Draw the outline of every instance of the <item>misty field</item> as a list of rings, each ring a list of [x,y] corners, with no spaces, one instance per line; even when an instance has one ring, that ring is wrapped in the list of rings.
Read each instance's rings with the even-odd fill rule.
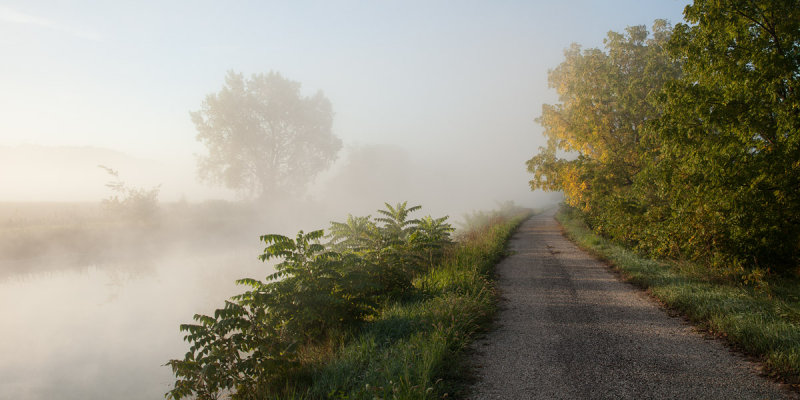
[[[0,279],[52,270],[64,270],[84,268],[89,265],[130,264],[127,268],[145,268],[142,259],[178,248],[204,248],[214,244],[221,246],[220,239],[225,238],[235,245],[241,241],[246,241],[247,231],[245,227],[257,220],[246,207],[224,202],[191,205],[184,203],[163,204],[150,219],[134,221],[104,207],[98,203],[0,203],[0,259],[5,267],[0,270]]]

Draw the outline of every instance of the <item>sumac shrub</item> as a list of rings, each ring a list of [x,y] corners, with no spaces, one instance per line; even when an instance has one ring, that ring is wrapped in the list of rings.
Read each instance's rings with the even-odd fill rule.
[[[301,349],[318,344],[334,335],[340,335],[365,320],[377,311],[377,305],[388,297],[402,295],[412,288],[412,279],[425,269],[434,267],[451,241],[450,234],[454,229],[446,222],[447,217],[437,218],[410,219],[409,215],[421,207],[408,207],[405,202],[379,210],[380,218],[349,216],[346,222],[332,222],[328,244],[321,243],[324,231],[299,232],[294,239],[274,234],[260,236],[266,247],[259,257],[262,261],[276,260],[275,271],[263,280],[241,279],[236,283],[249,287],[247,291],[233,297],[212,315],[194,315],[195,324],[185,324],[180,327],[191,346],[184,358],[171,360],[167,363],[177,378],[173,388],[166,396],[173,399],[185,398],[214,399],[227,395],[230,399],[252,399],[273,397],[297,386],[302,370]]]

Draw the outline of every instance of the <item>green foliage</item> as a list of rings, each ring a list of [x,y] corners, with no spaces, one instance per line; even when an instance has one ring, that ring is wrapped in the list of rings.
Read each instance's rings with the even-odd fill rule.
[[[349,214],[346,222],[332,222],[329,229],[330,247],[338,251],[342,251],[363,252],[375,246],[375,240],[378,235],[376,226],[369,216],[355,217]]]
[[[278,73],[256,74],[247,79],[241,74],[229,72],[222,89],[217,93],[209,94],[203,102],[200,110],[190,114],[198,133],[196,138],[208,148],[208,155],[199,158],[199,175],[212,183],[219,183],[248,197],[273,197],[298,191],[315,175],[329,167],[336,157],[341,147],[341,140],[331,133],[333,114],[330,102],[321,92],[309,97],[301,96],[300,84],[285,78]]]
[[[377,247],[373,248],[365,255],[383,268],[379,280],[383,290],[389,293],[401,293],[410,289],[413,277],[424,268],[424,254],[415,242],[418,220],[407,218],[411,212],[418,210],[420,206],[407,207],[406,202],[399,203],[394,207],[386,203],[386,209],[377,211],[383,216],[375,219],[383,225],[378,228],[379,239]]]
[[[373,265],[381,266],[373,276],[382,293],[401,293],[411,288],[413,278],[420,272],[427,268],[432,268],[443,253],[444,248],[451,243],[449,238],[454,229],[446,222],[449,217],[435,218],[429,216],[419,219],[410,219],[410,214],[420,209],[420,205],[409,207],[406,201],[395,205],[385,204],[386,208],[378,211],[381,216],[373,220],[369,217],[354,217],[350,214],[346,222],[331,222],[330,233],[330,244],[333,249],[349,252],[358,255]]]
[[[216,310],[213,316],[195,315],[196,324],[181,325],[181,330],[187,333],[184,339],[192,344],[184,359],[168,361],[177,379],[167,397],[177,399],[193,396],[203,399],[230,393],[231,399],[253,399],[287,394],[303,382],[304,352],[352,329],[377,313],[379,304],[393,297],[407,295],[415,276],[438,263],[450,242],[449,234],[452,230],[445,218],[426,217],[421,220],[409,219],[409,214],[421,208],[401,203],[378,212],[384,216],[373,222],[369,217],[349,217],[345,223],[332,222],[331,242],[326,245],[320,242],[324,235],[323,231],[299,232],[294,239],[276,234],[260,236],[266,246],[259,258],[263,261],[276,260],[275,271],[264,280],[242,279],[236,282],[251,289],[226,301],[224,308]]]
[[[450,234],[455,230],[450,224],[446,223],[447,217],[435,219],[430,216],[426,216],[418,221],[417,228],[412,234],[409,240],[415,248],[421,249],[427,255],[426,260],[428,268],[433,268],[435,261],[439,259],[443,254],[445,247],[451,243]]]
[[[407,202],[399,203],[394,207],[387,203],[385,203],[386,210],[377,210],[382,216],[375,220],[384,224],[381,230],[382,235],[388,243],[393,242],[399,243],[407,241],[410,234],[414,231],[420,220],[412,219],[408,219],[409,214],[420,209],[422,206],[417,206],[407,207]]]
[[[412,298],[392,302],[379,313],[372,322],[361,329],[352,340],[345,343],[332,359],[314,371],[311,379],[313,383],[302,398],[314,399],[331,398],[365,399],[418,399],[463,398],[464,363],[461,357],[465,348],[479,330],[489,322],[495,310],[496,293],[489,277],[494,266],[505,254],[506,243],[517,226],[529,215],[529,211],[516,208],[497,213],[488,225],[475,226],[475,230],[463,234],[458,242],[448,248],[436,267],[428,270],[413,281],[418,294]]]
[[[797,1],[773,0],[758,2],[697,0],[685,10],[686,22],[670,30],[663,22],[656,22],[651,40],[642,27],[628,28],[626,35],[609,33],[605,52],[595,49],[581,51],[576,45],[566,52],[566,60],[550,74],[550,84],[558,90],[561,104],[544,106],[539,122],[544,126],[549,145],[528,162],[532,188],[564,191],[568,205],[579,208],[592,230],[655,256],[697,260],[737,280],[754,283],[771,271],[794,273],[800,261],[800,103],[797,92],[800,66],[800,12]],[[559,158],[565,152],[574,158]]]
[[[347,327],[362,320],[373,311],[375,306],[373,285],[369,279],[367,271],[369,267],[362,258],[352,254],[329,251],[317,241],[323,237],[323,231],[319,230],[304,234],[301,230],[294,240],[280,235],[263,235],[261,240],[268,244],[260,258],[263,262],[273,258],[283,259],[275,267],[276,272],[266,277],[270,284],[249,280],[241,280],[237,283],[252,285],[255,290],[236,297],[246,301],[255,301],[269,310],[271,315],[279,321],[286,336],[305,342],[322,339],[331,331]]]
[[[719,266],[734,270],[743,265],[755,268],[793,269],[800,260],[800,100],[797,93],[800,65],[800,8],[796,1],[720,2],[698,0],[685,11],[688,24],[678,24],[670,44],[672,54],[683,61],[685,77],[670,84],[659,101],[664,114],[652,131],[661,145],[658,160],[650,165],[642,178],[642,188],[656,195],[658,206],[648,213],[649,220],[664,220],[652,227],[656,235],[664,238],[662,246],[667,249],[673,248],[694,259],[706,259]]]
[[[576,43],[564,53],[566,60],[549,74],[549,85],[557,90],[561,104],[543,106],[541,117],[537,120],[544,128],[549,144],[528,162],[528,170],[534,174],[534,179],[530,182],[533,189],[558,190],[564,191],[568,203],[583,210],[595,225],[613,234],[625,235],[628,231],[629,218],[618,218],[619,214],[637,210],[641,203],[632,189],[635,177],[655,145],[645,137],[645,125],[659,115],[652,98],[665,84],[680,74],[679,63],[669,59],[665,46],[670,37],[671,29],[664,21],[655,21],[651,37],[644,26],[629,27],[624,34],[610,32],[604,42],[607,50],[593,49],[582,50]],[[573,156],[568,159],[558,157],[559,151]]]
[[[657,21],[653,27],[654,33],[651,38],[644,26],[627,27],[625,34],[610,32],[604,41],[606,50],[594,49],[583,50],[575,43],[565,53],[565,61],[549,73],[549,84],[558,91],[560,104],[543,106],[541,116],[537,121],[545,128],[548,144],[537,157],[528,162],[530,171],[536,175],[531,187],[567,190],[571,186],[594,186],[600,184],[615,186],[629,185],[640,165],[639,154],[643,149],[642,132],[646,121],[656,116],[656,111],[649,95],[660,90],[664,83],[676,77],[679,71],[676,64],[669,60],[664,47],[670,35],[670,27],[663,21]],[[590,177],[594,179],[606,179],[610,182],[578,179],[572,182],[569,174],[587,175],[589,169],[598,169],[606,174]],[[573,160],[556,160],[556,151],[577,152],[578,158]],[[556,163],[548,168],[548,163]]]
[[[237,302],[227,301],[225,308],[216,310],[213,317],[204,315],[195,315],[194,319],[200,324],[181,324],[181,331],[187,332],[185,340],[193,344],[183,360],[171,360],[167,363],[172,369],[177,378],[172,390],[166,394],[168,398],[179,399],[193,396],[199,399],[217,399],[221,393],[233,393],[231,399],[259,399],[272,388],[280,386],[285,378],[297,370],[299,363],[297,359],[297,344],[284,338],[279,324],[275,324],[264,308],[246,301]],[[261,294],[264,298],[269,294]]]

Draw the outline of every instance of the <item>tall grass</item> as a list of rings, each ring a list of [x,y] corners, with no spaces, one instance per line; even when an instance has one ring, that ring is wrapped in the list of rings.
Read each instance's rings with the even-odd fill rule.
[[[726,339],[731,345],[763,361],[769,372],[774,376],[797,385],[800,381],[800,281],[795,277],[765,277],[748,285],[720,277],[711,269],[695,264],[657,261],[640,257],[633,252],[593,233],[583,223],[579,214],[574,209],[562,208],[557,217],[571,239],[579,245],[608,261],[629,281],[643,288],[669,308],[681,312],[697,325],[708,332]]]
[[[343,340],[328,361],[314,367],[310,374],[311,385],[305,392],[294,394],[294,398],[401,399],[427,399],[458,396],[461,390],[464,367],[461,353],[481,328],[491,319],[496,307],[495,291],[490,276],[493,267],[505,254],[506,243],[517,226],[531,213],[518,210],[510,215],[495,215],[484,225],[461,234],[457,243],[448,249],[441,263],[413,281],[414,289],[405,298],[387,303],[376,317],[347,340]]]

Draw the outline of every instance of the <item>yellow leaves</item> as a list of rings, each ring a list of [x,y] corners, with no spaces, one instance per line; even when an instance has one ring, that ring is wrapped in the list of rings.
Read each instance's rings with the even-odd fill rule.
[[[661,50],[660,45],[668,35],[669,28],[662,23],[653,29],[661,34],[660,39],[649,40],[646,27],[632,27],[624,33],[610,33],[604,49],[582,49],[576,44],[566,50],[563,62],[548,74],[549,85],[558,91],[559,103],[542,106],[542,115],[537,120],[544,128],[549,145],[528,162],[528,170],[535,175],[530,185],[534,188],[563,191],[566,203],[593,215],[612,213],[612,208],[621,207],[619,199],[629,196],[629,190],[641,168],[643,155],[649,152],[650,142],[641,140],[646,123],[658,117],[650,97],[659,94],[663,84],[678,75],[679,67]],[[603,225],[612,231],[618,223]]]
[[[580,206],[585,204],[588,196],[587,190],[589,187],[587,183],[582,179],[580,169],[573,165],[568,165],[563,168],[561,181],[562,187],[567,203],[571,206],[579,208],[584,208]]]

